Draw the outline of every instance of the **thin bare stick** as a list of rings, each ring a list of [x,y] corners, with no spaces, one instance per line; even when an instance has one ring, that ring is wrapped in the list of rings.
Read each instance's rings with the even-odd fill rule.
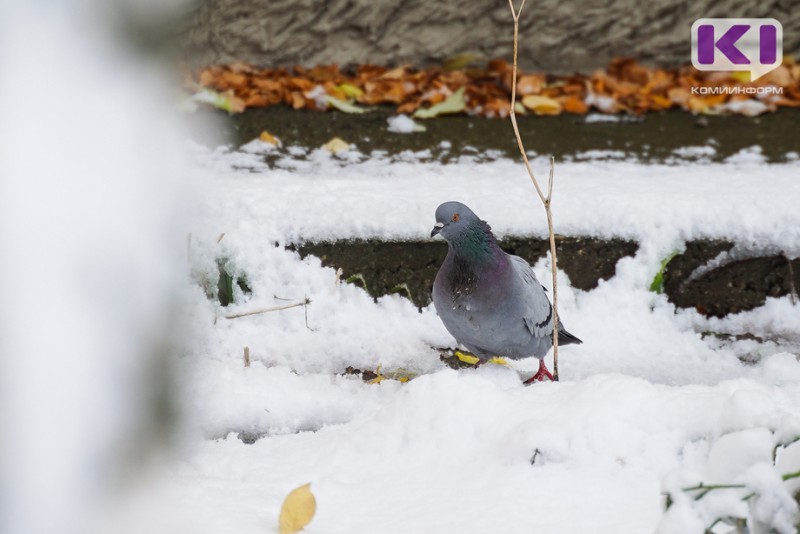
[[[293,308],[297,307],[306,306],[311,303],[311,299],[306,299],[303,301],[285,305],[268,308],[263,308],[241,313],[237,314],[227,315],[223,318],[230,319],[234,319],[249,316],[271,312],[284,310]]]
[[[551,261],[551,269],[553,284],[552,291],[553,289],[553,348],[554,354],[553,373],[554,381],[559,381],[558,362],[558,344],[559,318],[557,310],[558,298],[557,273],[557,260],[554,227],[551,207],[552,189],[554,174],[554,157],[551,157],[547,202],[545,204],[545,208],[548,226]]]
[[[244,346],[244,367],[249,368],[250,366],[251,361],[250,356],[250,350],[248,346]]]
[[[558,327],[557,296],[557,261],[553,220],[551,208],[552,192],[554,173],[554,158],[551,157],[547,196],[545,196],[532,170],[518,127],[515,110],[516,101],[519,27],[519,19],[525,4],[525,0],[521,2],[519,10],[515,10],[513,0],[508,0],[514,23],[513,54],[512,85],[510,107],[510,118],[521,154],[527,171],[532,181],[538,195],[545,209],[548,227],[550,245],[551,265],[553,284],[553,351],[554,355],[553,372],[554,381],[559,381],[558,364]]]

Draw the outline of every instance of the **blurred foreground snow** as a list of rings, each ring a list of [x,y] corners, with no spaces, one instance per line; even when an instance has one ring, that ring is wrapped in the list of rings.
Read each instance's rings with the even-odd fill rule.
[[[171,396],[176,394],[163,357],[172,341],[170,309],[183,242],[180,201],[183,164],[170,103],[173,91],[161,83],[158,71],[131,55],[116,41],[110,15],[137,3],[72,2],[5,2],[0,8],[0,117],[0,325],[0,432],[3,436],[0,461],[0,531],[11,534],[73,533],[123,531],[135,524],[120,517],[140,514],[144,521],[155,521],[155,507],[143,502],[124,512],[133,502],[130,497],[146,488],[155,454],[164,442]]]

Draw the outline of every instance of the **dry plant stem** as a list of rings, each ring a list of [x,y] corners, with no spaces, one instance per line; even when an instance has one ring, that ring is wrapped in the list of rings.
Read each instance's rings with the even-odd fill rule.
[[[250,366],[251,361],[250,354],[250,350],[248,346],[244,346],[244,367],[249,368]]]
[[[237,314],[227,315],[223,318],[230,319],[234,319],[249,316],[265,313],[283,310],[303,306],[305,306],[311,302],[307,299],[300,302],[279,306],[268,308],[263,308]]]
[[[553,284],[553,351],[554,355],[553,372],[553,381],[559,381],[558,362],[558,328],[559,322],[557,308],[557,261],[554,230],[551,204],[554,173],[554,158],[551,157],[547,196],[545,196],[534,174],[526,153],[517,123],[515,111],[517,82],[517,68],[519,21],[520,16],[526,0],[522,0],[518,11],[514,8],[513,0],[509,0],[509,6],[511,10],[514,22],[513,53],[512,83],[510,107],[510,117],[519,148],[527,171],[532,181],[538,195],[545,209],[548,226],[551,260],[551,265]]]

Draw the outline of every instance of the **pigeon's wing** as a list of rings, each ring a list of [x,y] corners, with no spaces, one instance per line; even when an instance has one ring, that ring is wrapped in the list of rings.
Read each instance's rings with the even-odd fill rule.
[[[546,293],[529,264],[523,259],[517,256],[510,256],[513,267],[519,278],[521,290],[518,295],[518,305],[525,325],[530,333],[537,338],[553,335],[552,307]]]

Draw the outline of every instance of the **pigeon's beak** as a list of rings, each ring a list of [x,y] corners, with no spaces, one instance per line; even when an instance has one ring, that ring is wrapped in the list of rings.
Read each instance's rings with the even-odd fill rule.
[[[437,222],[431,232],[431,238],[435,237],[436,235],[440,233],[444,225],[443,223],[439,222]]]

